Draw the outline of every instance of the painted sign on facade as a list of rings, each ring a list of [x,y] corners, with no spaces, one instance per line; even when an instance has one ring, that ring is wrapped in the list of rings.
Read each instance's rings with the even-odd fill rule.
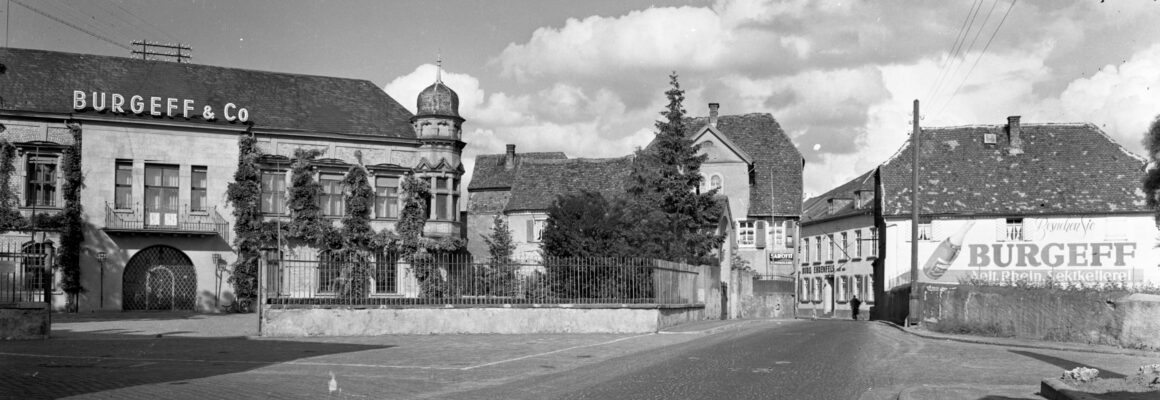
[[[920,240],[920,280],[924,282],[955,283],[966,276],[996,281],[1041,281],[1048,280],[1099,282],[1133,282],[1155,280],[1159,268],[1155,248],[1156,233],[1150,216],[1138,217],[1065,217],[958,220],[937,220],[932,222],[930,240]]]

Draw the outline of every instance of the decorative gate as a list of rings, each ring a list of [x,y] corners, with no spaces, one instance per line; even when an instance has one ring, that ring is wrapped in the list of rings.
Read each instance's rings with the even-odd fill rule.
[[[172,247],[159,245],[146,248],[132,257],[125,268],[123,276],[123,310],[195,310],[196,272],[190,259],[181,251]]]

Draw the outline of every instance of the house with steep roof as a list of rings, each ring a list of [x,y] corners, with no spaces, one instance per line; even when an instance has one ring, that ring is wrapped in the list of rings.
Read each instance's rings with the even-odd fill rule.
[[[868,306],[874,304],[873,285],[874,266],[877,259],[877,231],[875,223],[874,183],[875,171],[869,171],[848,182],[804,202],[801,224],[801,235],[798,259],[798,314],[814,316],[850,316],[849,301],[855,297]],[[863,319],[870,313],[861,313]]]
[[[492,231],[494,216],[504,215],[512,232],[516,247],[515,256],[522,260],[539,260],[540,241],[549,208],[558,196],[583,191],[598,192],[609,198],[624,192],[633,161],[633,156],[600,159],[584,158],[569,158],[562,152],[534,153],[516,153],[515,145],[509,144],[504,155],[482,155],[477,158],[474,176],[468,186],[469,204],[467,223],[468,251],[476,257],[486,258],[489,251],[481,238]]]
[[[689,136],[707,158],[700,169],[704,177],[703,190],[717,189],[720,194],[728,198],[730,212],[733,217],[737,256],[751,267],[764,279],[792,280],[798,224],[801,215],[802,177],[804,158],[773,116],[767,113],[757,113],[741,115],[719,115],[720,104],[710,102],[708,117],[691,118],[686,121]]]
[[[690,118],[686,121],[689,136],[708,158],[701,168],[704,177],[702,190],[717,189],[728,207],[734,226],[724,230],[737,236],[728,242],[737,244],[737,255],[764,277],[792,280],[795,239],[801,204],[803,158],[771,114],[718,115],[719,105],[712,103],[708,117]],[[602,159],[570,159],[562,153],[515,153],[515,146],[508,144],[506,154],[482,155],[478,157],[472,181],[468,187],[469,198],[468,227],[469,251],[477,257],[485,257],[488,251],[479,236],[490,233],[495,215],[507,215],[518,246],[517,256],[535,257],[539,249],[538,243],[547,209],[558,195],[584,190],[601,192],[608,196],[624,192],[633,157]]]
[[[319,149],[324,154],[312,164],[315,180],[322,185],[322,215],[337,225],[345,214],[342,176],[356,164],[366,168],[376,195],[371,212],[373,229],[392,229],[400,216],[400,178],[410,173],[428,181],[432,188],[430,215],[424,234],[430,237],[462,237],[463,225],[459,211],[463,117],[458,116],[458,96],[438,78],[416,97],[418,113],[413,114],[371,81],[29,49],[0,48],[0,136],[18,148],[12,179],[20,213],[57,212],[63,207],[61,162],[63,149],[74,144],[73,131],[79,131],[85,183],[80,195],[86,222],[81,263],[79,311],[154,309],[213,311],[230,305],[229,265],[236,260],[231,238],[235,221],[225,194],[239,163],[239,136],[252,134],[264,154],[261,175],[261,212],[270,219],[287,216],[288,162],[296,149]],[[394,293],[403,273],[392,264],[379,263],[374,273],[376,296]],[[309,290],[321,294],[333,289],[321,271],[302,271],[317,278]],[[52,243],[34,243],[35,248],[52,248]]]
[[[878,299],[885,291],[911,284],[911,223],[917,223],[919,282],[953,285],[964,279],[1039,282],[1049,280],[1092,283],[1113,282],[1160,282],[1160,252],[1157,248],[1157,228],[1139,185],[1147,160],[1129,152],[1091,123],[1023,123],[1019,116],[1011,116],[1005,125],[986,125],[922,128],[919,153],[918,221],[911,220],[912,168],[913,147],[909,142],[872,172],[874,193],[872,212],[878,235],[873,287]],[[864,175],[814,200],[806,206],[850,196],[849,189],[865,190],[867,181]],[[803,279],[826,279],[837,272],[814,270],[812,263],[800,265]],[[836,220],[866,218],[838,208],[832,216]]]

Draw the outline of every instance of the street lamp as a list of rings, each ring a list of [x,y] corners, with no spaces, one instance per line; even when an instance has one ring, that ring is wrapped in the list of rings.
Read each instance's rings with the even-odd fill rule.
[[[105,262],[108,255],[104,252],[98,252],[96,256],[97,259],[100,263],[100,304],[99,308],[103,310],[103,304],[104,296],[103,292],[104,286],[104,282]]]
[[[221,257],[220,253],[213,253],[211,256],[213,267],[214,265],[216,281],[215,286],[215,311],[219,308],[220,296],[220,289],[222,276]]]

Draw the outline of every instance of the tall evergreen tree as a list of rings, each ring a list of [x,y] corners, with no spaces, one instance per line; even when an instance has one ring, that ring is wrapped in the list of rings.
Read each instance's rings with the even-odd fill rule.
[[[1144,140],[1147,149],[1150,162],[1143,179],[1143,189],[1147,197],[1147,205],[1156,211],[1156,222],[1160,226],[1160,114],[1152,122]]]
[[[703,179],[699,169],[708,156],[701,154],[688,136],[683,105],[684,94],[675,71],[670,77],[671,88],[667,91],[668,105],[661,113],[665,120],[656,122],[656,138],[648,148],[638,151],[628,185],[628,207],[632,220],[629,241],[642,252],[642,256],[695,263],[707,263],[714,248],[724,239],[712,229],[722,212],[721,206],[714,200],[715,190],[704,193],[698,191]]]

